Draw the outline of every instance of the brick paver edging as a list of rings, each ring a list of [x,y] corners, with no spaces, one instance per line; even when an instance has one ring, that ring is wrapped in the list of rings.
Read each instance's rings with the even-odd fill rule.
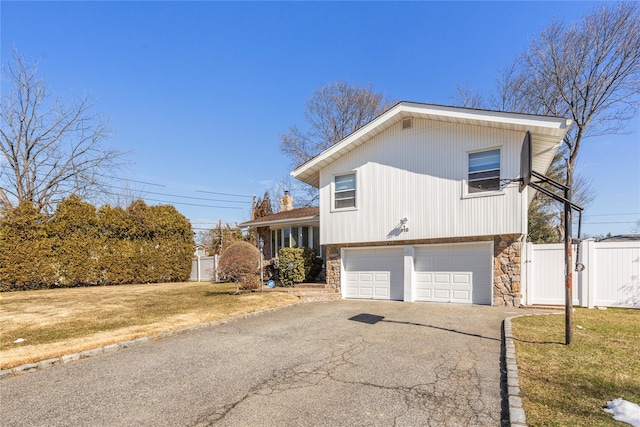
[[[516,361],[515,346],[513,335],[511,319],[525,316],[513,316],[505,319],[504,324],[505,356],[507,375],[507,389],[509,408],[509,413],[510,425],[514,427],[527,427],[525,412],[521,400],[519,383],[518,370]]]
[[[0,380],[33,372],[43,369],[47,369],[58,365],[70,363],[78,360],[103,354],[111,353],[119,350],[144,344],[150,341],[155,341],[167,338],[176,335],[216,326],[239,320],[245,319],[295,306],[305,301],[299,301],[291,304],[257,311],[234,316],[209,322],[162,333],[155,335],[121,342],[97,348],[86,350],[57,358],[48,359],[33,363],[27,364],[4,370],[0,370]]]
[[[515,346],[511,320],[516,318],[539,315],[549,315],[558,313],[536,313],[534,314],[526,314],[508,317],[504,321],[503,325],[504,329],[505,351],[505,357],[507,373],[507,389],[508,396],[510,425],[514,427],[527,427],[526,417],[522,402],[520,391],[518,370],[516,361]]]

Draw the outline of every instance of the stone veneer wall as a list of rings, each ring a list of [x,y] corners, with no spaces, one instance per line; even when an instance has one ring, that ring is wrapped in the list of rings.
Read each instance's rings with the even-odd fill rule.
[[[331,246],[326,248],[326,256],[325,265],[326,283],[328,287],[337,291],[340,292],[340,276],[341,266],[340,251],[340,247]]]
[[[494,267],[493,306],[512,306],[519,307],[521,304],[521,257],[522,243],[519,235],[502,235],[494,237]]]
[[[494,240],[494,261],[493,306],[520,306],[521,300],[521,256],[522,244],[520,235],[500,235],[498,236],[483,236],[462,238],[430,239],[394,241],[392,245],[409,245],[451,243],[476,242]],[[326,246],[326,282],[328,287],[340,291],[340,272],[341,268],[340,249],[344,248],[382,246],[388,246],[387,242],[380,243],[358,244]]]

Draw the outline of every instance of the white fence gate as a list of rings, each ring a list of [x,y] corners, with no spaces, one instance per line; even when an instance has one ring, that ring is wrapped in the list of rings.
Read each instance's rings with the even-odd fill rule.
[[[597,306],[640,308],[640,242],[596,242],[591,239],[581,242],[580,260],[575,260],[576,246],[574,245],[574,262],[581,262],[585,268],[582,272],[573,272],[573,304],[591,308]],[[535,245],[527,243],[527,257],[525,266],[527,287],[526,292],[526,304],[565,305],[564,244],[553,244]]]
[[[219,255],[214,256],[193,258],[191,272],[189,280],[198,282],[203,281],[211,281],[218,282],[218,267]]]

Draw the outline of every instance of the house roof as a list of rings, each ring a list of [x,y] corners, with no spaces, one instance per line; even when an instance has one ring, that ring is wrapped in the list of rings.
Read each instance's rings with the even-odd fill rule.
[[[532,169],[541,173],[545,173],[550,165],[559,146],[573,120],[564,118],[455,107],[409,102],[404,101],[397,104],[366,125],[351,134],[339,142],[295,169],[290,175],[319,189],[319,171],[329,164],[368,141],[377,135],[405,118],[414,117],[448,122],[490,127],[526,132],[531,131],[532,155]]]
[[[604,238],[599,240],[599,241],[604,242],[633,242],[640,241],[640,234],[625,234],[623,235],[618,235]]]
[[[299,208],[281,212],[265,216],[239,224],[240,227],[257,227],[290,224],[298,224],[318,221],[319,217],[319,207],[307,207],[303,208]]]

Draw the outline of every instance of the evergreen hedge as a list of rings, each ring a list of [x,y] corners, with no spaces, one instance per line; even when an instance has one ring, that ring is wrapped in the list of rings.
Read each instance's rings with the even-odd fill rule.
[[[172,206],[148,206],[141,200],[133,202],[126,210],[118,207],[104,206],[99,209],[73,196],[60,202],[51,218],[47,218],[33,207],[31,203],[21,203],[18,207],[5,211],[0,219],[0,291],[4,291],[81,286],[168,282],[188,280],[190,273],[194,245],[190,222]]]

